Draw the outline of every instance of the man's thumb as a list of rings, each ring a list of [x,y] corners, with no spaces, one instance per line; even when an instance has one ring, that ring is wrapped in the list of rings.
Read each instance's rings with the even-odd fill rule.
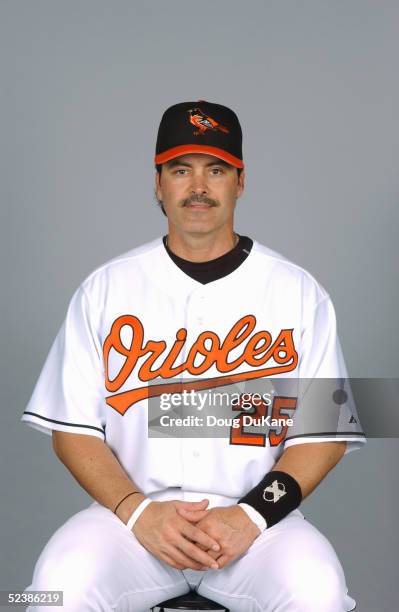
[[[177,513],[188,521],[197,522],[201,520],[206,516],[209,511],[205,509],[203,509],[189,510],[183,507],[177,507]]]
[[[185,509],[189,511],[195,511],[204,510],[207,506],[209,504],[209,500],[208,499],[204,499],[202,500],[197,502],[193,502],[183,501],[179,500],[177,503],[178,507]]]

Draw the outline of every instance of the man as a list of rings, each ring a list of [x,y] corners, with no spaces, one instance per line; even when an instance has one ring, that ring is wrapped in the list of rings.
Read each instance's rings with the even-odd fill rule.
[[[91,506],[69,519],[51,538],[37,561],[30,590],[64,590],[64,609],[69,612],[91,610],[145,611],[162,600],[188,592],[189,587],[237,612],[260,611],[333,612],[354,610],[356,602],[348,596],[343,570],[329,541],[304,518],[298,507],[342,457],[365,441],[360,432],[290,435],[284,426],[259,435],[242,427],[242,412],[237,417],[239,427],[230,426],[228,437],[151,435],[150,409],[162,398],[255,382],[263,384],[268,377],[308,378],[346,378],[346,373],[336,333],[334,309],[327,293],[307,272],[257,242],[234,232],[234,208],[244,189],[241,128],[236,113],[223,105],[202,101],[177,104],[164,111],[156,145],[156,196],[168,221],[168,235],[130,251],[94,271],[77,289],[22,420],[52,436],[55,453],[95,501]],[[278,396],[271,404],[275,416],[282,416],[284,406],[296,410],[295,399]],[[265,416],[266,403],[254,404],[255,414]]]

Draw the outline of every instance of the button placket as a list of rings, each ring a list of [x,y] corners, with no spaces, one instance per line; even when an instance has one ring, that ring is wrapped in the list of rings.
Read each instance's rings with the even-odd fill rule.
[[[185,358],[187,357],[188,351],[205,327],[206,315],[206,296],[202,287],[199,294],[198,290],[193,291],[186,302],[186,310],[185,317],[187,333]],[[200,462],[201,453],[196,442],[196,438],[182,438],[182,453],[181,458],[184,463],[184,467],[182,471],[184,478],[182,485],[184,490],[185,483],[197,482],[201,475],[201,460]]]

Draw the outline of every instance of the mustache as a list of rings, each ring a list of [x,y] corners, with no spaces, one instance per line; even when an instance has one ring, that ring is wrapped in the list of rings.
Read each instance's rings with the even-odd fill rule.
[[[218,206],[218,202],[217,201],[207,197],[208,196],[202,196],[198,194],[194,194],[188,198],[187,198],[182,201],[182,206],[185,206],[190,204],[194,202],[203,203],[207,204],[211,206]]]

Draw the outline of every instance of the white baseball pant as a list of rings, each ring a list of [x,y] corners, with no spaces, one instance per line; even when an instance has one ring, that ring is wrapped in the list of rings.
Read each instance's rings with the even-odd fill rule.
[[[62,590],[64,599],[63,612],[145,612],[163,600],[187,593],[190,587],[197,589],[199,594],[215,600],[235,612],[346,612],[355,609],[355,602],[348,594],[343,569],[330,542],[296,510],[270,529],[265,530],[254,542],[246,553],[221,570],[196,571],[192,570],[176,570],[156,558],[144,548],[120,520],[107,508],[95,503],[88,508],[74,515],[54,533],[43,550],[35,566],[32,583],[26,590]],[[30,606],[28,612],[46,611],[48,607]]]

